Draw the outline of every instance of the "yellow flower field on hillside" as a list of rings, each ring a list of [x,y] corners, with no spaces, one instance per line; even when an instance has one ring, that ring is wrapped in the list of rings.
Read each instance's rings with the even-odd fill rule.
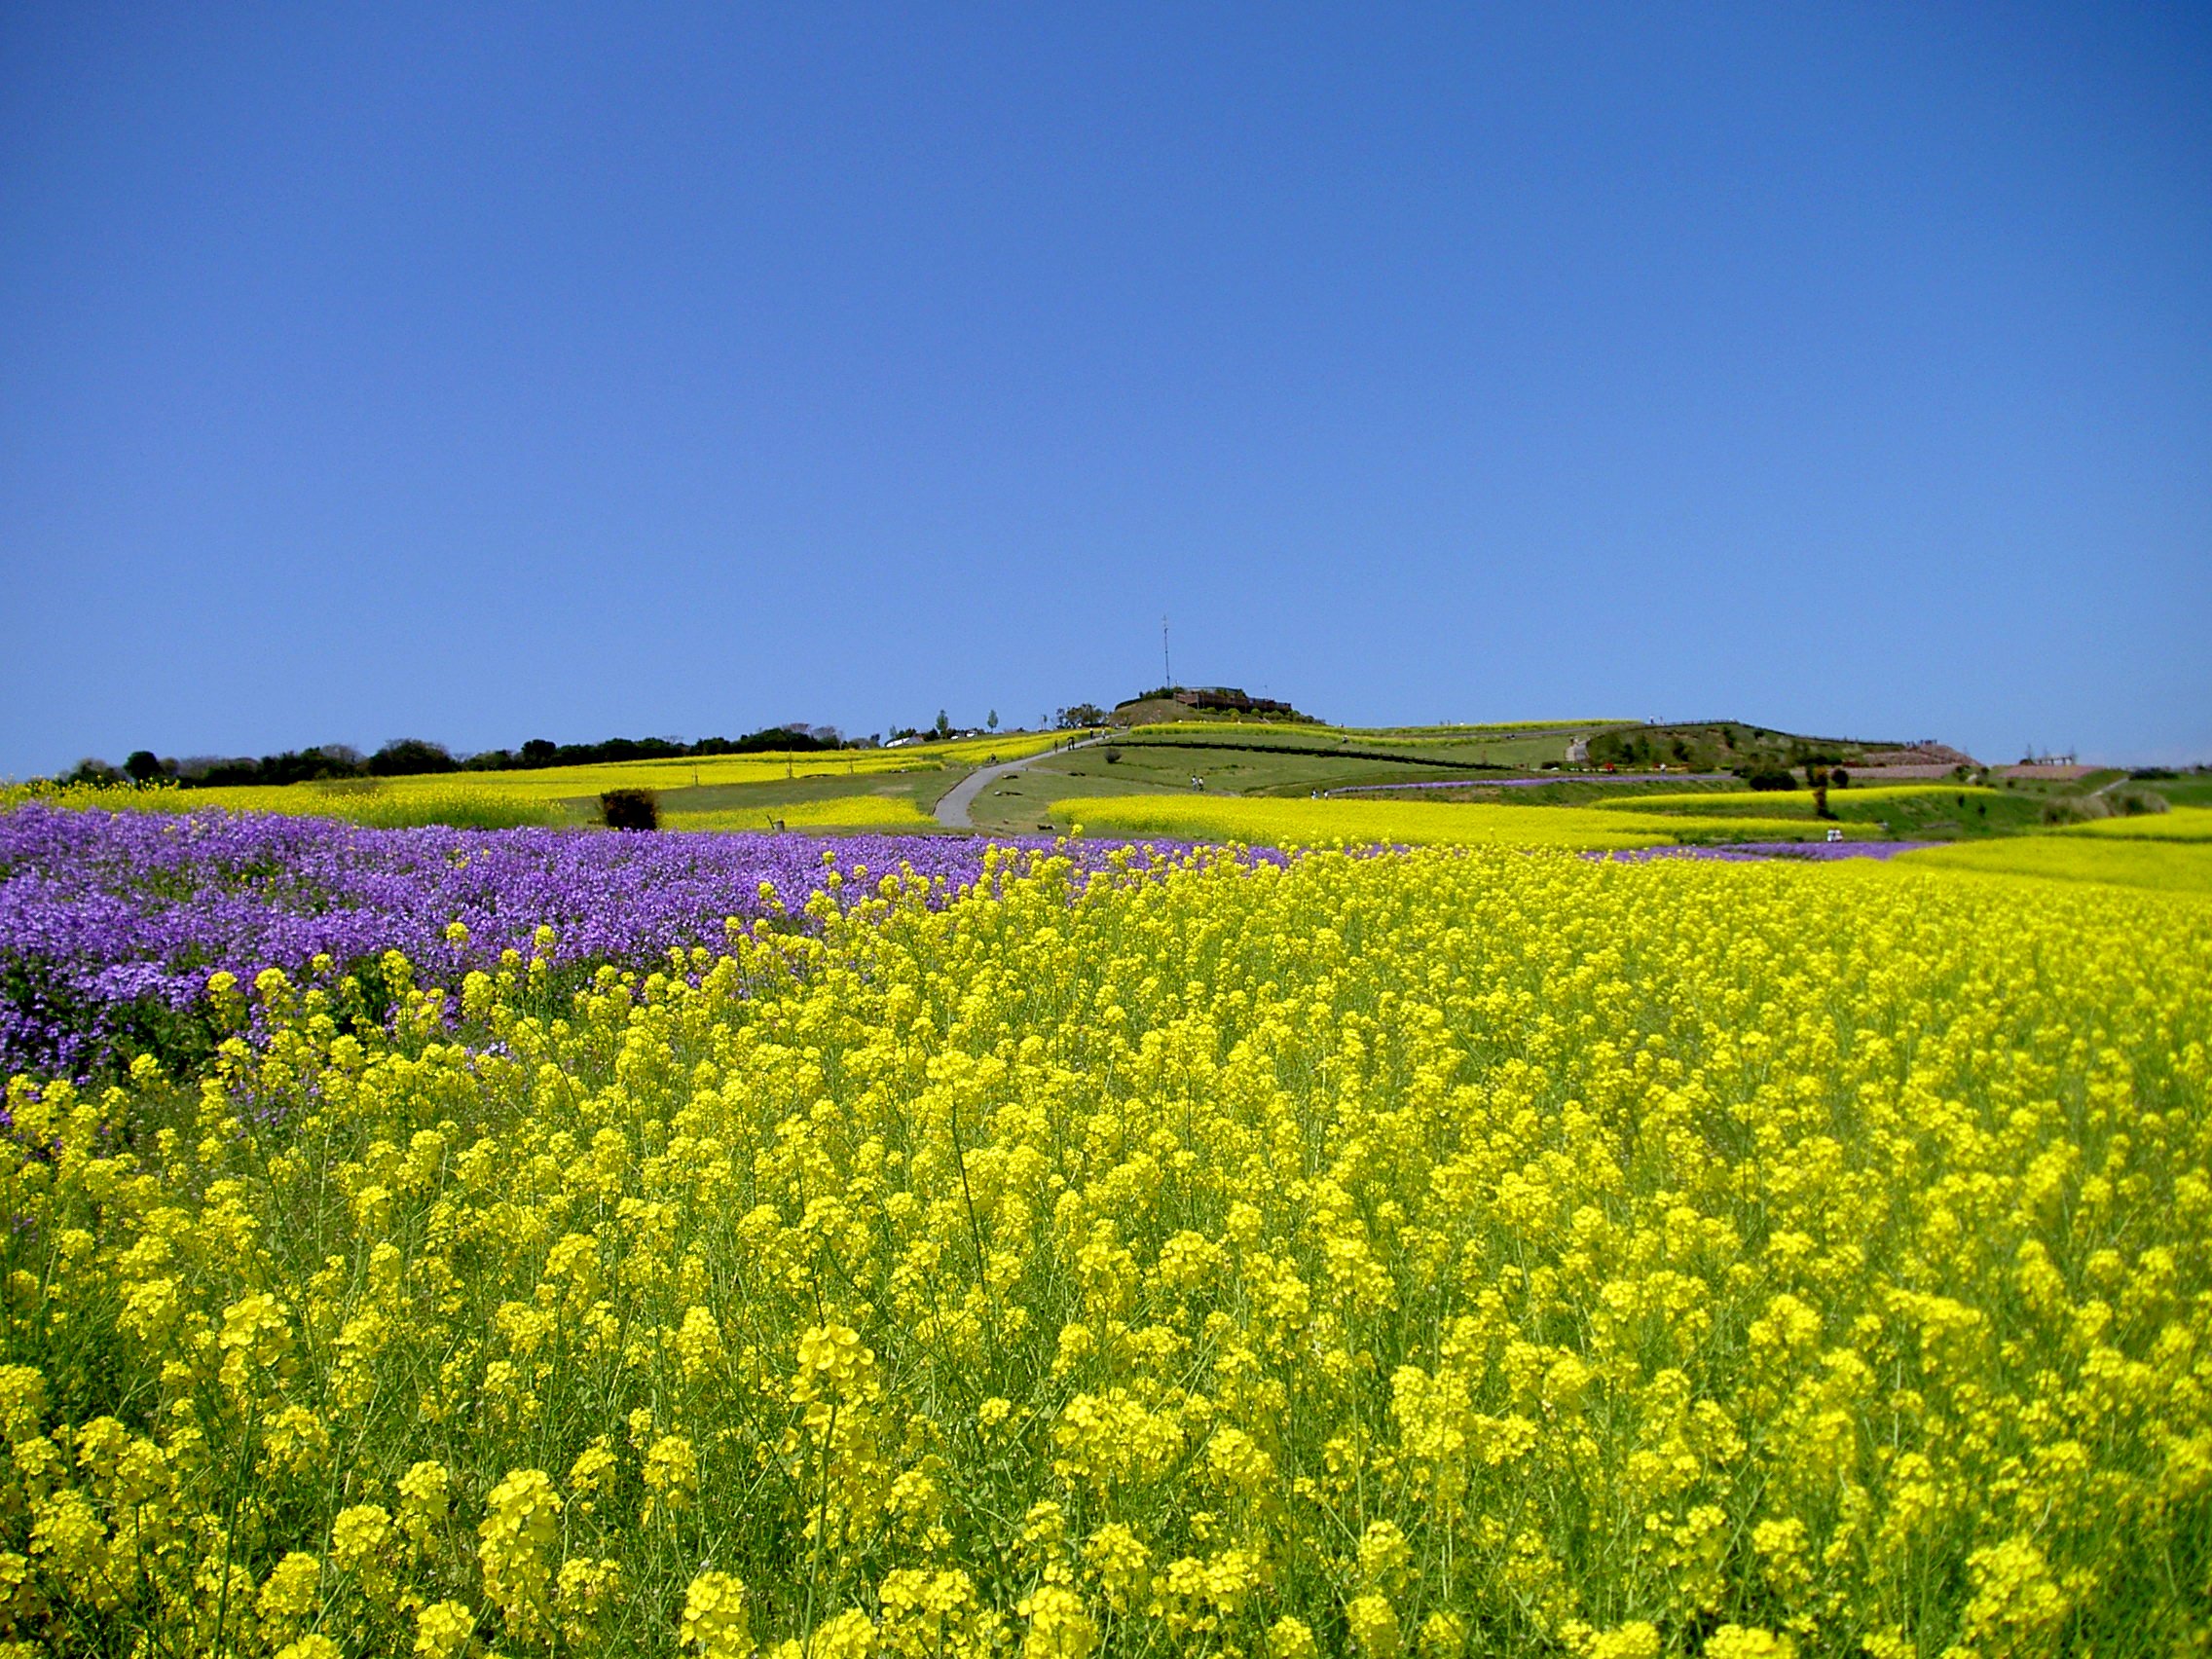
[[[1902,855],[1899,862],[1912,866],[2057,880],[2104,883],[2170,892],[2212,894],[2212,845],[2051,832],[1937,847]]]
[[[2160,813],[2115,817],[2066,826],[2055,832],[2100,839],[2212,842],[2212,808],[2182,806]]]
[[[976,764],[991,752],[1011,759],[1051,748],[1051,734],[991,740],[991,748],[978,740],[899,749],[852,750],[646,760],[498,772],[431,774],[381,780],[382,786],[396,794],[459,791],[498,798],[543,802],[591,798],[608,790],[632,788],[663,791],[823,777],[865,776],[926,770],[949,763]],[[177,793],[187,803],[223,805],[245,810],[316,810],[294,803],[326,793],[325,786],[244,786]]]
[[[1811,789],[1764,792],[1720,791],[1620,794],[1591,802],[1593,808],[1607,811],[1687,813],[1721,816],[1796,814],[1810,817],[1816,800]],[[1886,805],[1938,799],[1997,801],[2008,798],[2005,792],[1980,786],[1963,785],[1908,784],[1850,788],[1829,792],[1828,800],[1831,810],[1866,817],[1877,815]]]
[[[249,785],[192,790],[103,785],[0,787],[0,808],[31,796],[55,803],[110,810],[189,811],[209,808],[339,818],[376,828],[440,823],[488,828],[560,824],[562,801],[594,801],[604,792],[624,789],[664,791],[833,777],[869,777],[1026,758],[1078,739],[1083,733],[1041,732],[995,735],[892,749],[825,751],[636,761],[493,772],[463,772],[280,785]],[[903,825],[915,821],[893,804],[885,816],[850,820],[836,808],[819,809],[795,803],[775,813],[793,825]]]
[[[166,782],[142,786],[107,783],[0,786],[0,811],[32,800],[70,810],[179,814],[212,809],[276,813],[283,816],[334,818],[379,830],[439,824],[487,829],[559,826],[568,820],[552,799],[481,789],[468,774],[411,780],[338,780],[283,786],[252,786],[185,790]]]
[[[346,781],[269,787],[258,786],[161,791],[126,806],[180,812],[216,808],[234,811],[337,818],[371,828],[401,828],[432,822],[493,829],[562,825],[566,818],[552,793],[487,787],[474,775],[449,775],[435,778]]]
[[[1056,820],[1095,833],[1292,846],[1355,844],[1505,846],[1619,850],[1703,839],[1820,839],[1826,827],[1810,823],[1653,815],[1643,820],[1608,809],[1409,800],[1292,799],[1188,794],[1080,796],[1053,802],[1049,810]],[[1845,831],[1856,839],[1873,833],[1866,826],[1853,826]]]
[[[927,769],[940,761],[918,751],[832,751],[785,756],[753,755],[634,761],[496,772],[428,774],[374,780],[374,788],[399,796],[460,793],[498,799],[539,802],[592,798],[608,790],[629,788],[660,790],[771,782],[799,778],[870,775]],[[184,807],[212,803],[240,810],[319,811],[325,797],[367,787],[365,780],[339,784],[251,785],[174,792]]]
[[[1008,761],[1043,754],[1091,735],[1086,731],[1040,731],[984,735],[927,744],[887,753],[898,754],[920,754],[941,761],[972,765]]]
[[[1078,874],[1066,859],[1003,860],[986,890],[937,910],[896,875],[847,915],[817,898],[811,934],[768,925],[563,999],[534,961],[433,990],[389,958],[398,1018],[349,1030],[345,998],[270,976],[215,994],[264,1044],[235,1041],[203,1086],[168,1082],[149,1063],[110,1093],[14,1082],[0,1173],[14,1226],[0,1233],[0,1617],[18,1654],[901,1656],[1471,1654],[1607,1659],[2200,1653],[2212,1636],[2212,904],[2198,898],[1908,868],[1607,862],[1490,850]]]
[[[710,812],[674,812],[663,815],[663,829],[682,830],[763,830],[773,821],[781,821],[788,830],[875,828],[904,830],[935,828],[937,820],[906,796],[860,794],[785,802],[753,810],[728,809]]]

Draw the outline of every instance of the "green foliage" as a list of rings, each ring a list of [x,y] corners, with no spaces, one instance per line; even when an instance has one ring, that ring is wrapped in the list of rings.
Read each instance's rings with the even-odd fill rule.
[[[657,830],[660,827],[658,793],[648,789],[618,789],[603,793],[600,796],[602,820],[608,829],[622,830]]]

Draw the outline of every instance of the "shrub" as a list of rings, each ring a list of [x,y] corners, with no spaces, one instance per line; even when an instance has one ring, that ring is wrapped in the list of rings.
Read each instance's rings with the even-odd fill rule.
[[[603,819],[608,829],[627,830],[657,830],[660,827],[657,792],[647,789],[629,788],[605,792],[599,796]]]
[[[2113,816],[2113,807],[2104,797],[2096,795],[2069,795],[2054,797],[2046,801],[2041,809],[2041,821],[2048,826],[2091,822]]]
[[[1794,777],[1789,771],[1777,767],[1769,766],[1750,773],[1748,780],[1751,790],[1761,792],[1788,792],[1797,787]]]

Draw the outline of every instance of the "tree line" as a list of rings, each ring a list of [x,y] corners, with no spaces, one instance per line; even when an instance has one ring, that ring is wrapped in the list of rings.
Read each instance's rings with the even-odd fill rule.
[[[517,747],[458,756],[442,744],[419,738],[394,739],[368,755],[347,744],[329,744],[259,756],[161,756],[146,749],[131,753],[120,768],[98,758],[87,758],[61,781],[78,783],[170,782],[181,788],[267,785],[468,771],[507,771],[651,759],[678,759],[769,752],[801,752],[872,747],[873,739],[846,739],[835,727],[794,723],[768,727],[737,738],[710,737],[689,743],[668,738],[612,738],[597,742],[561,744],[537,737]]]

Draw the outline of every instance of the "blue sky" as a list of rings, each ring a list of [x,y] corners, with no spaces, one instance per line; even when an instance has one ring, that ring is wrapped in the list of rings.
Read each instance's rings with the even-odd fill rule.
[[[2212,14],[2200,7],[7,7],[0,31],[0,773],[28,774],[143,747],[184,756],[424,735],[465,750],[547,738],[730,733],[798,718],[859,730],[1116,699],[1160,680],[1160,617],[1172,615],[1177,679],[1238,683],[1347,722],[1602,716],[1741,719],[1839,735],[1944,738],[2000,760],[2032,744],[2122,760],[2212,759]]]

